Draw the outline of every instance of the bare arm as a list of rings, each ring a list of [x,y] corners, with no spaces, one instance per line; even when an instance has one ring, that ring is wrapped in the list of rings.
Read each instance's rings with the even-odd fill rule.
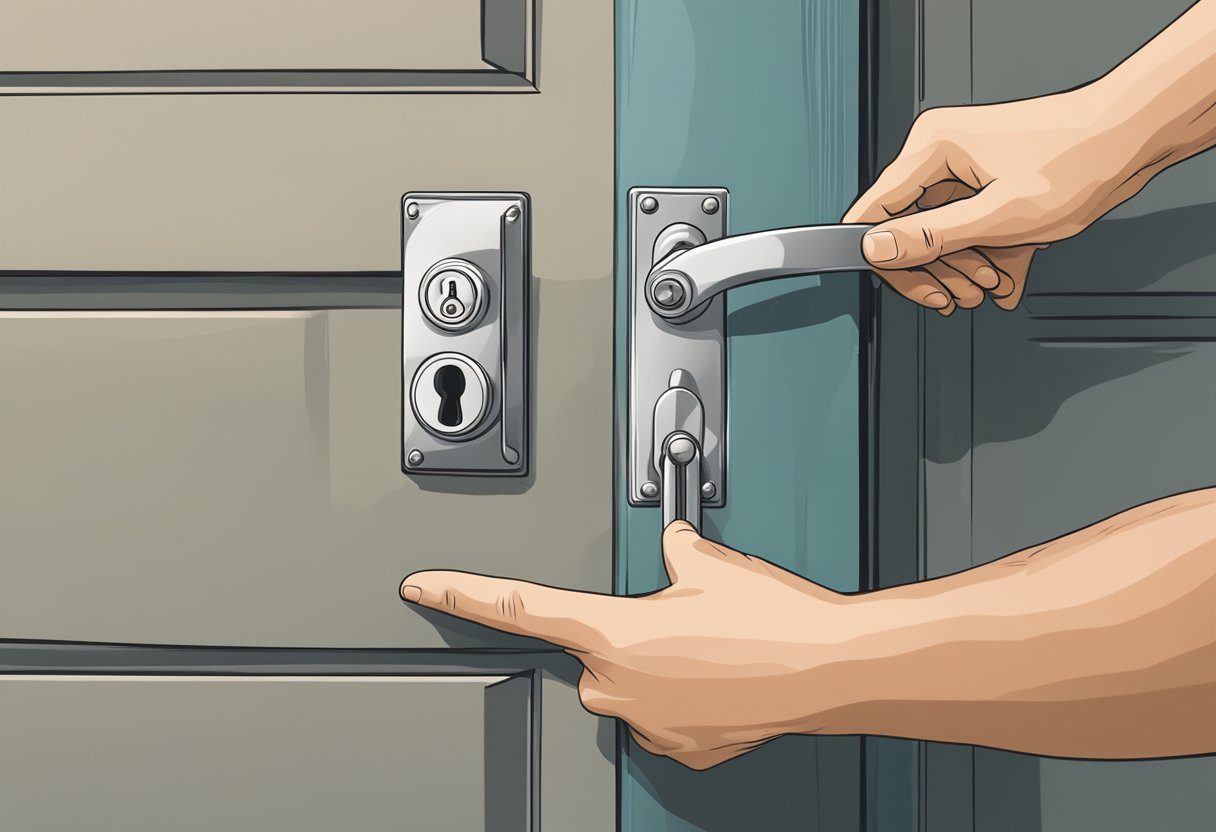
[[[918,117],[899,155],[848,211],[845,221],[880,223],[866,238],[863,249],[871,263],[892,287],[916,302],[948,315],[957,307],[979,306],[987,291],[1002,308],[1011,309],[1019,303],[1032,257],[1047,244],[1075,235],[1140,190],[1159,172],[1216,144],[1216,0],[1202,0],[1150,42],[1101,79],[1069,92],[1000,104],[932,109]]]
[[[854,612],[869,632],[855,641],[857,704],[841,711],[842,725],[854,731],[985,745],[1049,755],[1100,758],[1139,758],[1216,752],[1216,490],[1206,490],[1155,501],[1059,539],[954,576],[859,597]]]
[[[1042,754],[1099,758],[1135,758],[1216,752],[1216,488],[1156,501],[1050,543],[951,577],[862,595],[841,595],[758,559],[701,538],[686,524],[674,523],[663,536],[671,587],[638,599],[580,593],[503,579],[447,572],[419,572],[402,582],[404,599],[513,633],[542,637],[563,646],[586,666],[579,692],[589,711],[626,720],[641,747],[696,768],[713,766],[784,734],[876,734],[987,745]]]

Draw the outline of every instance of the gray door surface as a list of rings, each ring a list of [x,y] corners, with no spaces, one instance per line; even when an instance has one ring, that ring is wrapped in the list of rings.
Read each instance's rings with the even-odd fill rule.
[[[1216,215],[1216,158],[1209,154],[1178,166],[1077,238],[1054,245],[1035,259],[1024,304],[1012,314],[987,306],[949,319],[916,314],[884,300],[884,427],[880,435],[885,498],[887,531],[919,539],[919,562],[889,558],[883,583],[940,575],[977,565],[1159,497],[1216,483],[1216,446],[1210,438],[1216,419],[1216,245],[1210,232]],[[1123,762],[1046,759],[979,748],[927,745],[917,752],[886,746],[886,761],[919,759],[920,778],[914,794],[892,774],[876,794],[888,829],[1069,832],[1208,829],[1216,816],[1216,758]],[[1164,2],[925,0],[919,45],[913,18],[900,45],[886,39],[886,55],[908,71],[886,74],[885,154],[889,157],[914,109],[961,103],[988,103],[1044,94],[1082,84],[1108,71],[1187,8],[1185,0]],[[898,356],[890,343],[915,344]],[[895,427],[901,412],[915,428]]]
[[[409,610],[397,597],[401,577],[424,567],[474,570],[605,592],[612,589],[613,4],[522,0],[292,0],[66,0],[56,3],[0,2],[0,670],[0,825],[6,830],[335,829],[612,829],[615,727],[582,711],[576,697],[577,664],[549,647]],[[531,449],[527,477],[492,479],[402,473],[402,195],[411,191],[513,191],[531,195]]]

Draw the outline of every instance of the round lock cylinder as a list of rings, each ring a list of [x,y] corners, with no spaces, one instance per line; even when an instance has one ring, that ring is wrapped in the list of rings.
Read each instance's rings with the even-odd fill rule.
[[[424,314],[433,325],[445,331],[461,331],[475,327],[484,314],[487,305],[485,276],[478,267],[467,261],[453,258],[441,261],[429,268],[419,285],[419,301]]]
[[[410,388],[410,400],[415,416],[427,431],[439,437],[454,441],[471,438],[488,423],[494,396],[489,378],[483,367],[475,360],[459,353],[447,352],[432,356],[422,363],[414,375]]]

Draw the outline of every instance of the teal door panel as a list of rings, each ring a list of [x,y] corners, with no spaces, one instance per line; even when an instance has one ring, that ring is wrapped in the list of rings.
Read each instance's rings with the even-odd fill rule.
[[[824,0],[766,0],[760,3],[695,0],[617,0],[617,445],[626,443],[626,193],[633,186],[723,186],[730,190],[730,233],[838,220],[856,193],[859,168],[859,3]],[[859,320],[863,287],[855,275],[793,278],[736,290],[728,296],[729,478],[726,507],[705,513],[704,534],[842,591],[859,589],[861,540]],[[852,830],[862,824],[861,743],[855,738],[786,738],[704,773],[644,753],[623,737],[620,760],[622,830]],[[643,594],[664,585],[658,509],[629,507],[618,454],[616,591]]]

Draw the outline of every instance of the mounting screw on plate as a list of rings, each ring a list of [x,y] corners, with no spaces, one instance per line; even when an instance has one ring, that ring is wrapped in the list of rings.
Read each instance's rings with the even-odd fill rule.
[[[702,203],[702,209],[705,214],[713,215],[719,210],[720,205],[718,199],[712,196],[704,199]]]
[[[652,499],[658,496],[659,490],[657,483],[650,481],[646,481],[641,485],[640,490],[642,496],[648,499]]]
[[[506,222],[509,224],[513,224],[520,218],[520,211],[518,207],[512,206],[506,211],[505,216]]]
[[[419,205],[415,202],[409,202],[406,207],[406,215],[410,220],[417,219],[419,215]]]
[[[656,198],[652,196],[646,196],[640,202],[640,207],[643,212],[647,214],[653,214],[658,208],[658,202]]]
[[[414,449],[407,454],[407,461],[410,466],[415,467],[421,465],[424,460],[424,455],[421,451]]]
[[[701,487],[701,494],[703,499],[708,500],[713,500],[717,493],[717,488],[715,483],[711,482],[704,482]]]

